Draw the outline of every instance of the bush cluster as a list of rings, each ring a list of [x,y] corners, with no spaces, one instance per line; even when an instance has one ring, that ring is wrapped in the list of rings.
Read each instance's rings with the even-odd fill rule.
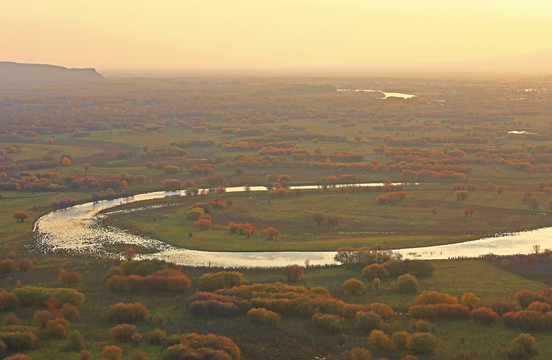
[[[137,275],[114,275],[108,278],[107,285],[110,290],[131,292],[136,291],[162,291],[183,292],[188,290],[191,285],[190,279],[177,270],[169,269],[157,270],[152,274],[143,276]]]
[[[244,277],[242,273],[236,272],[231,272],[223,271],[212,274],[206,274],[202,275],[199,279],[199,289],[203,291],[214,291],[219,289],[230,288],[244,284]]]
[[[149,312],[145,305],[141,303],[118,303],[110,306],[107,313],[107,317],[111,322],[120,324],[121,323],[132,323],[145,320],[149,313]]]

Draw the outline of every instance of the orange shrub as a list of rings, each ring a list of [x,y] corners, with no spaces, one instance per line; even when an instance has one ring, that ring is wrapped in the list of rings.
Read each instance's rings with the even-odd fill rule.
[[[118,303],[110,306],[107,315],[108,319],[112,322],[117,323],[131,323],[145,320],[149,313],[149,312],[145,305],[141,303]]]

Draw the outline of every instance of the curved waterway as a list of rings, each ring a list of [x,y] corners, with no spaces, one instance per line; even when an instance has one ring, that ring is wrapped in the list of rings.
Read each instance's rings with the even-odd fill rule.
[[[311,265],[334,265],[335,251],[285,251],[263,252],[215,252],[192,250],[172,246],[162,241],[148,237],[132,234],[125,230],[100,224],[101,219],[108,215],[99,213],[104,210],[124,204],[148,200],[160,199],[173,196],[186,196],[186,190],[179,191],[163,191],[146,193],[129,197],[86,203],[48,213],[37,220],[34,229],[34,239],[40,251],[66,254],[96,256],[117,256],[105,249],[111,245],[134,245],[153,250],[151,254],[140,254],[139,259],[159,259],[180,265],[195,266],[239,267],[276,267],[294,264],[303,265],[307,259]],[[393,250],[404,258],[417,259],[445,259],[459,257],[478,257],[486,254],[507,255],[521,253],[527,254],[533,251],[533,245],[539,244],[542,249],[552,248],[552,227],[507,234],[454,244]],[[268,192],[267,188],[263,186],[247,187],[228,187],[225,192]],[[322,189],[316,185],[292,186],[289,189]],[[356,184],[354,186],[383,186],[381,182],[380,183]],[[338,188],[352,185],[337,185]]]

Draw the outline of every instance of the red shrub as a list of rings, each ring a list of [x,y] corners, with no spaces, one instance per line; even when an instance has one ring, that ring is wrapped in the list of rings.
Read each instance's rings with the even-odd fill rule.
[[[483,322],[487,323],[492,322],[497,320],[499,316],[491,309],[489,308],[480,307],[473,310],[472,311],[471,315],[474,320]]]

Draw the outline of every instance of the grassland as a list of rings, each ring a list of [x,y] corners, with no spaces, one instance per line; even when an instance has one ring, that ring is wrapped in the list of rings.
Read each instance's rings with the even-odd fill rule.
[[[26,285],[61,286],[57,276],[60,268],[81,273],[84,280],[77,287],[87,298],[80,308],[81,320],[71,322],[70,330],[80,330],[93,359],[99,359],[103,346],[114,344],[123,348],[123,360],[129,360],[132,352],[140,349],[151,359],[163,359],[164,345],[116,343],[109,332],[114,325],[105,316],[108,306],[120,302],[143,302],[153,315],[137,325],[142,334],[159,327],[169,334],[206,333],[228,336],[238,344],[245,359],[313,359],[315,355],[335,358],[354,346],[366,346],[367,333],[358,329],[352,320],[344,321],[344,334],[330,335],[315,327],[309,317],[284,316],[275,329],[251,324],[243,314],[232,318],[196,317],[188,310],[187,301],[197,288],[200,275],[221,269],[179,267],[192,281],[192,288],[186,293],[152,292],[111,292],[106,286],[105,275],[118,260],[34,253],[31,229],[36,218],[53,209],[52,201],[68,197],[76,202],[164,189],[166,180],[179,181],[182,188],[242,185],[273,185],[282,173],[292,178],[288,185],[312,184],[349,174],[357,182],[420,182],[406,187],[406,200],[380,206],[375,199],[383,193],[342,193],[332,190],[303,192],[302,196],[268,199],[266,193],[222,194],[130,204],[119,209],[165,203],[171,206],[112,215],[105,222],[141,234],[145,234],[184,248],[224,251],[272,250],[332,250],[346,246],[360,247],[380,244],[390,249],[460,242],[498,233],[552,226],[548,202],[552,195],[540,183],[552,185],[551,93],[524,92],[524,88],[549,88],[548,79],[520,79],[516,82],[484,81],[468,82],[390,79],[312,79],[312,83],[339,87],[395,89],[418,95],[414,100],[380,100],[354,93],[291,91],[290,79],[191,79],[170,80],[115,80],[105,86],[0,90],[0,149],[3,156],[0,166],[0,259],[36,258],[37,266],[28,272],[0,273],[0,291]],[[353,277],[361,280],[361,265],[306,269],[302,287],[325,286],[335,298],[354,304],[388,303],[397,313],[387,332],[415,330],[415,321],[403,315],[422,290],[435,290],[459,297],[467,291],[477,294],[485,307],[497,298],[510,303],[518,290],[542,291],[546,285],[514,274],[481,259],[435,261],[433,275],[419,278],[420,288],[417,294],[401,294],[391,289],[395,278],[384,278],[378,291],[368,285],[366,294],[355,296],[343,292],[342,283]],[[420,356],[424,360],[453,359],[459,349],[471,349],[473,359],[505,359],[508,345],[523,330],[506,327],[503,320],[487,325],[467,320],[432,320],[433,334],[440,340],[434,355]],[[40,329],[40,348],[24,352],[35,360],[79,358],[77,352],[66,349],[68,339],[54,339]],[[233,205],[211,211],[212,226],[201,232],[186,215],[195,202],[209,202],[217,197]],[[282,232],[278,240],[228,234],[228,223],[251,223],[260,231],[270,226]],[[281,269],[237,269],[244,274],[246,284],[283,282],[287,280]],[[465,176],[409,178],[400,175],[402,170],[461,169],[468,166]],[[538,343],[538,359],[552,359],[552,342],[549,331],[531,331]],[[2,319],[12,310],[24,325],[37,325],[32,318],[37,308],[21,306],[0,313]],[[313,213],[338,216],[339,225],[314,224]],[[453,184],[476,185],[465,200],[456,199]],[[372,348],[373,357],[401,358],[402,354]],[[26,211],[30,218],[18,224],[13,217],[15,211]],[[506,188],[502,194],[484,190],[489,182]],[[42,185],[49,182],[58,186],[54,192],[45,187],[35,191],[29,184]],[[516,136],[506,134],[510,130],[525,130],[532,134]],[[356,161],[343,159],[342,152],[356,153]],[[109,249],[118,253],[127,249],[122,244]],[[521,91],[527,101],[513,101]],[[71,164],[63,164],[63,156],[70,156]],[[531,191],[531,202],[521,201]],[[213,170],[194,171],[197,167]]]

